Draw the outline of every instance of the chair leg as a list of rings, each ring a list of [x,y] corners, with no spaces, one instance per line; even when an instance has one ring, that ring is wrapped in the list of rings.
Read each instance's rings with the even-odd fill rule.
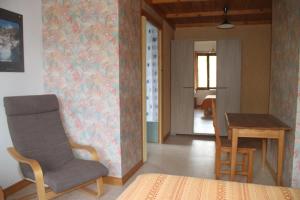
[[[246,154],[244,154],[242,158],[242,172],[247,172],[247,168],[246,163],[247,165],[248,155]]]
[[[226,159],[229,160],[231,159],[231,152],[227,152],[226,155]]]
[[[216,179],[219,179],[220,178],[221,164],[221,150],[217,149],[216,148],[215,161],[215,171]]]
[[[248,171],[247,182],[252,182],[253,176],[253,151],[250,151],[248,157]]]
[[[96,180],[97,190],[97,197],[100,197],[104,192],[104,187],[103,178],[101,177]]]
[[[267,145],[267,139],[263,139],[262,142],[262,168],[265,168],[266,159]]]

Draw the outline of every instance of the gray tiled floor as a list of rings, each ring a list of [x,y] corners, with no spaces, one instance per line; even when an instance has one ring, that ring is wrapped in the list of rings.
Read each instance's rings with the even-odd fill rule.
[[[132,178],[128,181],[126,185],[122,187],[105,185],[105,194],[99,199],[104,200],[109,200],[116,199],[119,195],[139,174],[148,173],[162,173],[197,177],[213,179],[214,177],[214,164],[215,142],[208,139],[200,139],[199,137],[183,136],[170,136],[164,145],[153,144],[149,144],[149,151],[148,160]],[[267,169],[261,169],[260,156],[260,149],[255,154],[254,179],[254,183],[273,185],[275,184],[270,174]],[[75,191],[58,198],[60,200],[85,200],[94,199],[96,198],[79,191]],[[16,197],[35,190],[33,186],[29,186],[29,187],[20,192],[13,197],[10,197],[9,200],[16,199]],[[237,177],[237,180],[245,181],[245,178],[241,177]],[[225,181],[228,177],[223,177]]]

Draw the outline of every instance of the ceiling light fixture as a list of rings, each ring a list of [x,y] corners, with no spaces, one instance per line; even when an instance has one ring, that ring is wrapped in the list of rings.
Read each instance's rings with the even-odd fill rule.
[[[234,24],[230,23],[227,17],[228,8],[225,6],[224,8],[224,12],[225,18],[223,22],[224,23],[219,24],[217,27],[217,28],[224,29],[229,29],[234,28]]]

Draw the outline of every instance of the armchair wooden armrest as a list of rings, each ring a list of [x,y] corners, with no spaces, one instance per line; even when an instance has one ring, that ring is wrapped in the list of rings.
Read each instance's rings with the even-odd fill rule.
[[[11,147],[10,147],[6,149],[12,157],[17,161],[21,163],[29,165],[31,167],[34,174],[35,179],[37,187],[37,191],[39,199],[42,200],[46,199],[46,197],[44,185],[44,179],[42,169],[38,161],[31,159],[25,157],[18,152],[15,148]]]
[[[43,180],[43,173],[40,164],[35,160],[27,158],[21,155],[15,148],[11,147],[7,148],[7,149],[10,155],[17,161],[21,163],[28,164],[32,169],[34,173],[35,177],[41,177]]]
[[[76,143],[72,141],[70,141],[71,148],[74,149],[83,150],[88,151],[91,155],[93,160],[98,161],[100,161],[99,157],[95,148],[91,146],[87,145],[81,145]]]

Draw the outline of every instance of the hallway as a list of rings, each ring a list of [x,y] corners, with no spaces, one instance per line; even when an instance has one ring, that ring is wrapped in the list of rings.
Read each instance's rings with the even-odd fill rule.
[[[214,135],[214,131],[212,118],[204,116],[204,111],[200,109],[195,109],[194,112],[194,134],[199,135]]]

